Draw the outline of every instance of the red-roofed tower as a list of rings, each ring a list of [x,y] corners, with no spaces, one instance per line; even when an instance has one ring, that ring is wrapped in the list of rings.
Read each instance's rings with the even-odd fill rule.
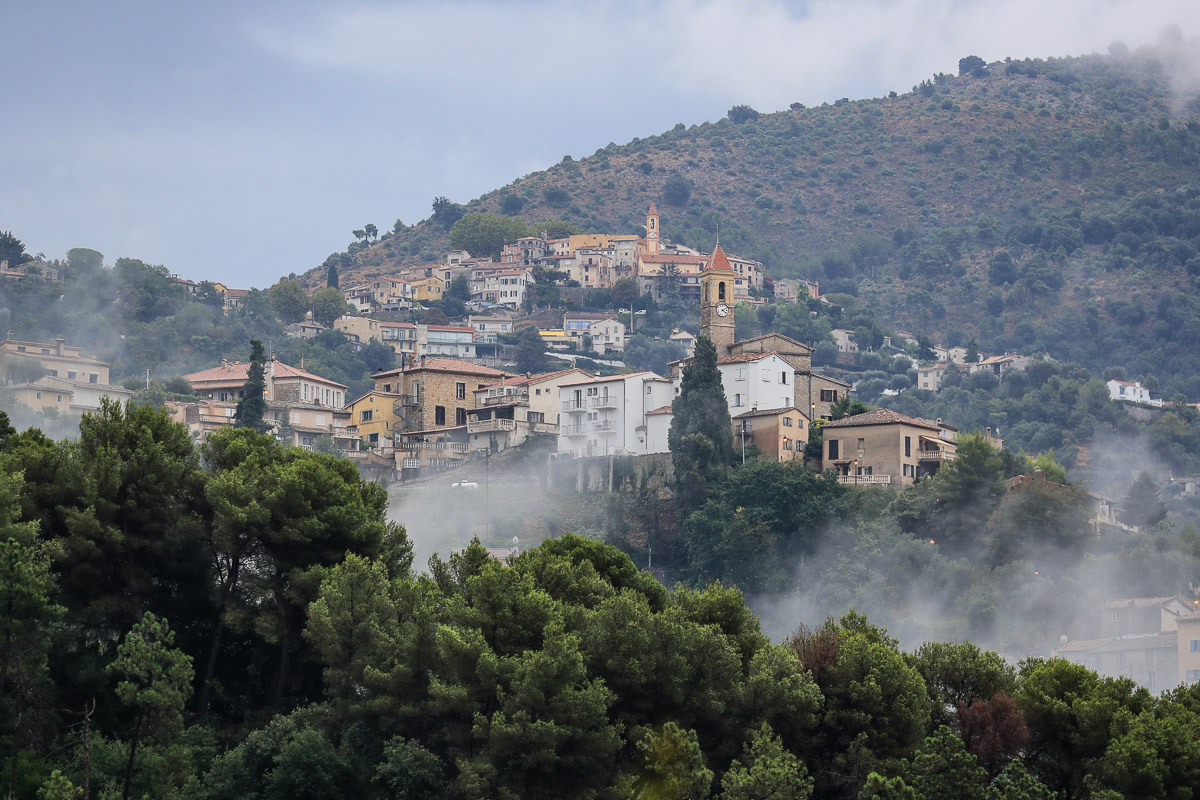
[[[701,335],[709,338],[716,346],[718,357],[727,355],[735,340],[734,303],[734,289],[736,275],[718,241],[701,274]]]

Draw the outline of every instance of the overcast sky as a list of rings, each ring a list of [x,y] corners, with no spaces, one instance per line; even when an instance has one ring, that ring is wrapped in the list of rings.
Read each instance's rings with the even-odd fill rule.
[[[408,224],[428,216],[431,199],[441,194],[461,203],[570,155],[581,158],[608,144],[719,118],[734,104],[748,103],[761,111],[904,91],[936,72],[956,72],[958,59],[971,53],[990,60],[1103,52],[1115,38],[1133,47],[1156,41],[1163,26],[1173,23],[1195,36],[1196,0],[782,0],[619,2],[458,1],[380,3],[229,0],[203,2],[0,1],[0,230],[12,230],[32,252],[56,258],[77,245],[160,264],[183,276],[263,288],[289,272],[303,272],[352,241],[351,230],[369,222],[387,230],[398,216]]]

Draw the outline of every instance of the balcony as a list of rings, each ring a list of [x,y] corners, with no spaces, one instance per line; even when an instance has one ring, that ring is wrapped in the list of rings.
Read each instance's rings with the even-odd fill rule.
[[[398,398],[396,402],[403,406],[416,406],[420,405],[420,397],[416,394],[401,394]]]
[[[935,461],[939,462],[946,461],[954,461],[957,452],[949,450],[917,450],[917,457],[919,461]]]
[[[616,432],[612,421],[602,421],[591,423],[591,431],[601,433],[612,433]]]
[[[577,437],[586,435],[589,431],[588,426],[581,424],[575,425],[567,425],[561,426],[560,435],[564,435],[568,437]]]
[[[891,475],[838,475],[838,483],[845,485],[874,486],[891,486]]]
[[[516,427],[515,421],[511,419],[489,419],[473,421],[468,423],[467,428],[469,434],[484,433],[507,431],[514,431]]]
[[[520,392],[514,392],[487,396],[483,401],[485,406],[497,405],[515,403],[527,399],[527,394]]]
[[[470,444],[466,442],[448,442],[448,450],[454,453],[470,453]]]
[[[588,406],[594,409],[611,408],[616,408],[618,404],[617,399],[615,395],[602,395],[595,397],[589,398]]]
[[[588,407],[586,402],[583,400],[568,399],[561,402],[561,410],[565,412],[575,413],[578,412],[586,411]]]
[[[530,433],[551,434],[557,434],[559,431],[559,426],[553,423],[539,422],[530,422],[528,424]]]

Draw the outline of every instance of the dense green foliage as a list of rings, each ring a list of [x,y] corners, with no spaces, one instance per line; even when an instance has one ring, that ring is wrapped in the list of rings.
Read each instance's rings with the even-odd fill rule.
[[[673,414],[668,436],[678,502],[685,514],[697,508],[726,475],[732,462],[733,448],[730,416],[718,367],[716,347],[706,336],[697,340],[692,359],[684,368],[679,394],[672,403]]]
[[[682,797],[747,798],[955,797],[1184,796],[1200,768],[1200,701],[1193,686],[1155,698],[1127,681],[1106,679],[1064,661],[1025,660],[1018,669],[972,645],[930,643],[906,654],[888,633],[854,612],[771,643],[738,590],[708,579],[755,552],[710,548],[695,577],[705,587],[668,590],[611,545],[567,534],[500,563],[476,542],[415,574],[404,530],[387,523],[383,491],[358,479],[351,465],[240,428],[213,434],[198,452],[161,410],[110,406],[84,422],[80,443],[50,441],[35,431],[15,432],[0,414],[0,638],[0,741],[13,797],[72,797],[86,783],[95,795],[165,798],[571,798]],[[770,540],[763,551],[782,564],[832,544],[850,549],[840,571],[858,585],[851,563],[872,567],[859,545],[875,518],[874,559],[911,572],[920,559],[896,554],[902,531],[884,534],[880,515],[922,521],[923,531],[962,517],[968,498],[985,509],[1005,462],[980,438],[937,478],[892,499],[843,487],[788,464],[752,463],[713,483],[714,495],[688,522],[693,536],[728,506]],[[823,532],[835,520],[861,529],[848,535]],[[968,559],[988,543],[963,541],[959,547]],[[929,508],[918,488],[947,500]],[[738,580],[772,567],[759,559]],[[866,579],[877,593],[887,580]]]

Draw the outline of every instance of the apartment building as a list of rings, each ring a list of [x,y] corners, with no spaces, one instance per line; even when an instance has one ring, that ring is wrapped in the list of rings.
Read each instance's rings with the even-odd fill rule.
[[[911,485],[924,476],[935,474],[943,463],[954,460],[957,448],[958,429],[939,420],[935,422],[911,417],[887,409],[876,410],[825,423],[823,430],[823,469],[836,469],[841,483],[860,485],[883,485],[897,487]]]
[[[558,452],[576,457],[621,454],[642,454],[650,452],[647,425],[647,413],[671,404],[674,392],[670,381],[650,371],[632,374],[590,379],[563,384],[559,388],[560,413]]]
[[[265,363],[266,400],[270,401],[304,403],[327,408],[341,409],[345,405],[347,386],[291,366],[273,358]],[[209,400],[228,401],[235,402],[244,395],[243,389],[249,373],[249,363],[237,361],[231,363],[223,360],[222,365],[183,376],[196,394]]]
[[[421,356],[415,361],[393,370],[377,373],[374,377],[376,392],[399,395],[400,413],[400,432],[416,432],[462,426],[464,435],[468,411],[474,407],[474,390],[494,384],[504,378],[516,377],[511,373],[481,365],[449,358]],[[393,434],[398,433],[393,425]]]

